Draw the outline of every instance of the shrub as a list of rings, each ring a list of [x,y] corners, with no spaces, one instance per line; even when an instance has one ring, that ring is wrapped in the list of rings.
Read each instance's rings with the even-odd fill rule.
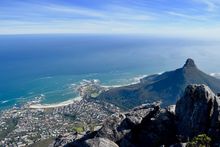
[[[187,143],[187,147],[210,147],[211,145],[210,146],[211,140],[211,138],[205,134],[201,134],[197,136],[192,139],[193,140]]]
[[[78,133],[80,133],[84,131],[84,128],[82,127],[73,127],[73,130]]]

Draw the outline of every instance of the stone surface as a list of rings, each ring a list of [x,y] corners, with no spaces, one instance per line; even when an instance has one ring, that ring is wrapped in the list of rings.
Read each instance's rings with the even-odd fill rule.
[[[186,147],[187,143],[178,143],[176,144],[169,146],[171,147]]]
[[[102,128],[98,131],[97,136],[107,138],[115,142],[117,142],[121,140],[126,134],[130,133],[132,129],[133,129],[142,122],[143,119],[147,117],[156,115],[159,111],[159,106],[155,105],[142,105],[142,106],[134,108],[134,109],[127,113],[121,113],[115,114],[109,117],[104,123]]]
[[[186,89],[183,97],[177,102],[176,107],[177,130],[178,135],[182,136],[184,139],[191,138],[199,134],[208,132],[210,125],[210,120],[213,115],[214,109],[214,103],[217,97],[214,94],[207,86],[203,85],[189,85]]]
[[[213,111],[213,114],[212,114],[209,128],[208,133],[213,140],[216,140],[216,143],[220,144],[220,98],[218,97],[216,97],[214,101],[213,108],[212,107]]]
[[[151,146],[159,146],[162,144],[169,145],[176,141],[175,133],[174,120],[174,115],[165,109],[160,109],[158,113],[157,111],[157,114],[153,116],[148,116],[144,118],[142,122],[138,125],[128,134],[123,138],[119,144],[119,145],[124,147],[128,146],[132,146],[145,147],[146,145]]]
[[[108,139],[104,138],[95,138],[93,139],[89,139],[85,141],[85,146],[92,147],[117,147],[119,146],[112,141]]]

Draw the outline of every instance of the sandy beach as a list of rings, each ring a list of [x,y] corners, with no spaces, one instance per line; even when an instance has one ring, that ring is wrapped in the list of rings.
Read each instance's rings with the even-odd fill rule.
[[[34,109],[40,109],[53,108],[65,106],[69,105],[77,101],[81,101],[82,99],[82,97],[76,97],[76,98],[69,100],[59,103],[51,104],[33,104],[29,106],[29,108]]]
[[[96,85],[97,82],[98,84],[98,80],[91,81],[87,80],[84,80],[81,84],[80,89],[79,87],[80,96],[70,100],[65,101],[60,103],[48,104],[41,104],[39,103],[35,104],[31,104],[29,107],[29,108],[34,109],[40,109],[53,108],[65,106],[69,105],[77,101],[81,101],[84,94],[87,93],[87,88],[86,88],[87,86]],[[140,82],[141,79],[147,76],[148,75],[140,75],[142,76],[135,77],[133,82],[129,84],[121,85],[113,85],[109,86],[103,85],[99,85],[103,88],[106,88],[106,90],[113,88],[121,87],[123,86],[127,86],[132,84],[136,84]]]

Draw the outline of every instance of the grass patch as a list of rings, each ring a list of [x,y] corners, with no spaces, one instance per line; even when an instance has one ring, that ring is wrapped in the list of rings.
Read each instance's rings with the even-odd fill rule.
[[[76,126],[75,126],[71,129],[73,129],[73,131],[80,133],[84,131],[84,127]]]
[[[73,123],[72,129],[71,127],[72,131],[74,131],[78,133],[84,132],[85,130],[84,124],[82,123],[75,123],[74,125]]]

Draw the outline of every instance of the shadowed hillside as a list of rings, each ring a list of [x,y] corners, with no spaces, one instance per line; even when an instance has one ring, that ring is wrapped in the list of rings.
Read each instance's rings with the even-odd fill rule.
[[[116,105],[126,109],[148,102],[152,102],[156,100],[162,100],[162,106],[165,106],[176,103],[182,94],[186,86],[190,84],[204,84],[210,87],[215,93],[220,92],[220,80],[213,77],[199,70],[192,59],[187,59],[187,60],[183,67],[172,71],[166,72],[160,75],[156,74],[157,75],[152,75],[141,79],[140,83],[132,85],[116,88],[114,88],[102,93],[98,98],[98,99],[110,102]]]

